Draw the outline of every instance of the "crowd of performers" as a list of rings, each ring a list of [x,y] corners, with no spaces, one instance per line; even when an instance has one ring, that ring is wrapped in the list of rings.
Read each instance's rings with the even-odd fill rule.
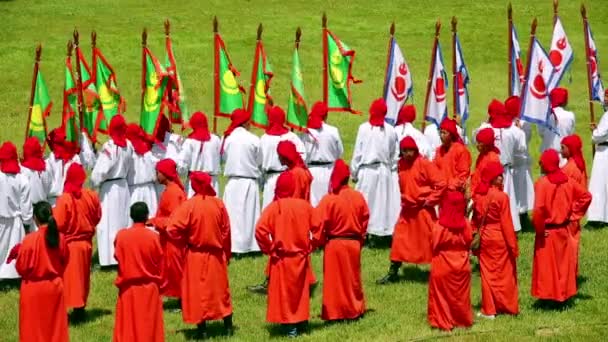
[[[519,97],[491,101],[488,107],[488,119],[471,136],[480,154],[474,164],[457,122],[446,118],[440,125],[430,124],[422,132],[415,128],[416,108],[408,104],[401,109],[396,126],[385,123],[386,105],[382,98],[371,103],[369,120],[359,127],[350,166],[341,159],[344,150],[338,129],[326,123],[327,108],[321,101],[312,107],[307,131],[297,135],[285,126],[285,112],[275,105],[268,110],[269,125],[261,139],[249,131],[250,113],[236,109],[222,138],[210,133],[204,113],[194,113],[189,123],[193,131],[185,139],[172,132],[168,120],[162,117],[156,141],[149,139],[138,124],[127,124],[122,116],[111,118],[108,141],[95,153],[83,135],[79,149],[68,143],[60,127],[49,134],[50,155],[44,159],[42,147],[36,138],[26,139],[20,161],[14,144],[6,141],[0,148],[0,279],[21,278],[20,313],[20,340],[25,341],[68,341],[68,309],[75,318],[84,317],[89,292],[93,236],[97,235],[97,250],[101,267],[118,265],[114,341],[164,341],[162,297],[179,298],[184,322],[197,325],[200,337],[206,337],[206,321],[223,320],[227,334],[233,334],[232,309],[228,272],[231,255],[261,251],[268,256],[264,282],[249,289],[268,294],[266,321],[284,325],[288,336],[300,334],[310,317],[310,288],[319,281],[311,265],[311,252],[323,248],[323,271],[322,320],[358,320],[367,311],[361,277],[361,251],[366,240],[392,235],[389,273],[376,282],[382,284],[398,281],[401,264],[430,264],[428,300],[428,324],[443,330],[473,325],[471,299],[471,254],[479,259],[482,294],[480,318],[492,319],[499,314],[519,314],[516,260],[519,255],[516,233],[530,210],[535,233],[531,294],[537,299],[564,302],[576,294],[581,220],[586,213],[591,221],[608,222],[608,180],[603,169],[608,158],[608,115],[604,115],[592,134],[596,152],[589,184],[582,152],[582,140],[574,132],[575,115],[566,110],[568,92],[560,87],[551,92],[553,128],[537,128],[543,142],[539,164],[543,175],[533,184],[528,146],[533,131],[528,123],[518,120]],[[226,184],[221,198],[218,179],[222,164]],[[84,188],[89,169],[91,189]]]

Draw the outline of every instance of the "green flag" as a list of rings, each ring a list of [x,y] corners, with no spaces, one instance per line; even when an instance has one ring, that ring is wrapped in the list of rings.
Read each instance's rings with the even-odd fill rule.
[[[265,128],[268,124],[266,109],[271,99],[269,92],[270,82],[273,76],[273,75],[270,65],[267,60],[263,45],[261,41],[258,41],[254,58],[254,63],[252,77],[252,81],[249,96],[248,110],[251,114],[251,121],[254,126]]]
[[[327,105],[329,110],[338,111],[346,111],[359,113],[352,109],[352,101],[350,87],[351,83],[359,83],[360,81],[355,79],[352,75],[351,70],[355,55],[355,51],[351,49],[328,30],[324,31],[324,63],[326,74],[324,77],[324,101]]]
[[[81,77],[84,107],[83,125],[88,136],[94,143],[97,139],[97,131],[98,119],[100,119],[100,114],[101,106],[96,88],[91,75],[91,70],[81,50],[78,46],[76,50],[77,59],[79,64]]]
[[[72,70],[71,57],[68,56],[66,60],[65,77],[65,85],[63,95],[62,124],[66,134],[66,140],[71,142],[78,143],[79,138],[80,124],[79,116],[77,110],[78,97],[76,84],[73,77]]]
[[[224,43],[220,35],[215,33],[215,70],[214,88],[215,100],[214,116],[230,117],[232,111],[238,108],[244,108],[244,103],[242,94],[244,90],[240,85],[236,77],[240,75],[231,62]]]
[[[293,55],[293,62],[291,78],[291,90],[288,102],[287,120],[287,124],[294,129],[302,130],[306,128],[308,119],[308,116],[305,97],[303,80],[299,57],[298,49],[296,48]]]
[[[170,119],[172,123],[178,123],[182,124],[182,128],[186,127],[190,118],[190,113],[186,101],[186,97],[180,75],[178,71],[170,37],[166,37],[166,56],[165,67],[170,78],[170,88],[167,93],[168,97],[167,101],[170,114]]]
[[[143,66],[142,89],[142,105],[140,117],[140,124],[146,133],[150,135],[155,136],[158,122],[161,115],[162,115],[165,104],[163,101],[169,78],[166,71],[159,62],[152,54],[148,48],[144,47],[145,64]]]
[[[26,138],[31,137],[36,137],[40,142],[44,146],[47,133],[46,118],[50,113],[52,102],[49,95],[47,87],[40,71],[38,69],[36,77],[36,81],[32,106],[28,119]]]
[[[101,104],[103,117],[99,121],[97,128],[97,130],[103,133],[107,133],[110,121],[115,115],[124,113],[124,100],[120,94],[116,82],[116,74],[101,52],[98,48],[94,48],[93,55],[95,74],[95,84]]]

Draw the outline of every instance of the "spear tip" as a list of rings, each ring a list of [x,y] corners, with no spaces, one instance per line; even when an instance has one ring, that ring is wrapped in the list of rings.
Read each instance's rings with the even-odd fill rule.
[[[296,31],[296,35],[295,37],[296,43],[299,43],[301,39],[302,31],[300,27],[297,27]]]
[[[164,23],[165,35],[168,36],[170,35],[170,23],[169,19],[166,19]]]
[[[581,13],[584,19],[585,17],[586,19],[586,8],[584,4],[582,2],[581,4]]]
[[[144,27],[142,33],[142,46],[144,46],[144,48],[147,44],[147,39],[148,35],[147,28]]]
[[[217,16],[214,16],[213,21],[213,32],[216,33],[218,32],[219,23],[218,22]]]
[[[70,40],[68,40],[67,45],[67,56],[71,56],[72,55],[73,47],[73,42]]]
[[[325,28],[327,27],[327,17],[325,12],[323,12],[322,17],[322,27]]]
[[[452,32],[456,32],[457,24],[457,19],[454,15],[451,20]]]
[[[262,36],[263,28],[263,27],[262,23],[259,23],[257,31],[257,40],[260,41]]]
[[[393,36],[394,36],[395,32],[395,24],[394,20],[391,24],[389,31],[390,35]]]
[[[41,57],[42,47],[41,43],[38,43],[37,47],[36,48],[36,53],[35,58],[37,62],[40,61]]]
[[[435,26],[436,31],[435,32],[435,36],[438,37],[440,32],[441,27],[441,23],[440,19],[438,19]]]
[[[73,35],[73,39],[75,44],[78,45],[79,43],[79,33],[77,29],[78,28],[74,28]]]

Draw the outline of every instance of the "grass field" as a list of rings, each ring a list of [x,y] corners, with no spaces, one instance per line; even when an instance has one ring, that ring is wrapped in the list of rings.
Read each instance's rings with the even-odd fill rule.
[[[295,28],[301,26],[303,33],[300,52],[307,98],[310,104],[321,97],[321,12],[327,11],[329,28],[357,52],[353,74],[365,82],[353,87],[354,107],[366,112],[370,102],[382,94],[389,24],[396,20],[396,36],[413,72],[415,87],[414,102],[422,112],[435,21],[440,17],[444,24],[441,41],[446,65],[451,68],[451,39],[448,24],[452,15],[458,16],[460,38],[472,80],[470,87],[472,112],[469,127],[475,127],[485,118],[487,105],[492,98],[505,99],[507,87],[506,1],[437,0],[433,1],[373,1],[352,0],[340,2],[308,1],[161,1],[47,1],[0,1],[0,141],[11,140],[20,145],[23,140],[35,45],[43,43],[42,70],[55,104],[48,126],[55,127],[60,121],[61,96],[66,42],[75,26],[80,30],[85,53],[90,58],[88,34],[94,29],[98,32],[98,45],[117,72],[119,88],[126,99],[129,119],[136,120],[139,112],[141,65],[140,34],[144,25],[149,31],[149,45],[157,56],[163,57],[164,37],[162,23],[168,17],[171,21],[175,53],[191,108],[211,113],[213,106],[213,46],[211,20],[216,14],[220,21],[220,29],[234,64],[241,72],[240,83],[249,87],[257,24],[262,21],[265,28],[263,39],[275,76],[272,83],[272,93],[276,103],[286,105]],[[421,340],[447,338],[458,340],[511,340],[516,339],[603,340],[608,322],[608,277],[606,273],[608,230],[582,232],[580,294],[571,302],[562,308],[546,308],[529,296],[533,234],[520,234],[519,285],[521,313],[518,317],[500,317],[494,321],[477,321],[473,328],[445,334],[430,329],[426,323],[426,278],[429,270],[408,269],[401,282],[383,287],[376,286],[373,282],[387,271],[389,249],[365,249],[363,255],[363,274],[368,305],[371,311],[363,320],[352,324],[324,325],[318,317],[321,298],[319,288],[312,300],[311,333],[301,340]],[[229,269],[237,329],[235,340],[263,340],[275,335],[275,330],[265,323],[265,297],[248,295],[244,287],[260,281],[266,258],[251,257],[233,261]],[[575,52],[571,83],[563,82],[570,90],[570,109],[577,114],[577,131],[589,142],[587,92],[582,25],[577,1],[563,1],[559,11]],[[109,341],[112,335],[113,314],[117,291],[113,284],[115,271],[94,271],[89,305],[90,320],[83,324],[70,326],[72,341]],[[539,18],[538,36],[547,47],[551,41],[552,1],[518,1],[513,2],[515,22],[524,52],[527,48],[530,22],[535,15]],[[0,283],[0,340],[13,341],[18,340],[18,289]],[[608,9],[603,0],[587,1],[588,14],[605,71],[608,65]],[[329,122],[340,127],[346,150],[345,158],[349,161],[357,127],[366,117],[332,112]],[[181,323],[181,316],[168,310],[165,314],[166,338],[170,341],[190,340],[193,327]],[[475,272],[472,291],[473,303],[477,311],[480,297],[479,275]],[[316,253],[313,260],[318,274],[321,270],[321,255]],[[531,151],[537,158],[538,138],[534,137]],[[589,168],[591,164],[591,147],[585,148]],[[220,121],[220,132],[226,126],[226,121]]]

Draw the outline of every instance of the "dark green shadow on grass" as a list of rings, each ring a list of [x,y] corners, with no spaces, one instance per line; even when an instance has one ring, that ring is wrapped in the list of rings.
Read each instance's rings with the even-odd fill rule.
[[[251,259],[255,259],[263,256],[263,253],[259,252],[250,252],[246,253],[233,253],[232,256],[233,259],[236,260]]]
[[[211,339],[219,337],[227,337],[224,328],[223,322],[221,320],[219,321],[207,322],[206,327],[207,339]],[[185,329],[177,330],[177,333],[182,333],[186,341],[204,341],[200,337],[197,329],[198,328],[194,327],[190,329]],[[235,335],[238,335],[238,327],[234,325]]]
[[[423,283],[427,283],[431,271],[414,266],[404,266],[400,276],[398,282],[410,282]]]
[[[537,300],[533,303],[532,308],[539,311],[555,311],[559,312],[568,310],[574,308],[579,300],[590,300],[594,298],[593,296],[583,293],[579,292],[574,296],[563,302],[558,302],[550,300]]]
[[[73,312],[68,316],[69,324],[73,326],[77,326],[96,321],[104,316],[111,315],[113,312],[107,309],[95,308],[90,309],[86,309],[85,313],[81,317],[77,317]]]
[[[21,283],[21,279],[6,279],[0,281],[0,293],[5,292],[9,292],[13,290],[19,290]]]

